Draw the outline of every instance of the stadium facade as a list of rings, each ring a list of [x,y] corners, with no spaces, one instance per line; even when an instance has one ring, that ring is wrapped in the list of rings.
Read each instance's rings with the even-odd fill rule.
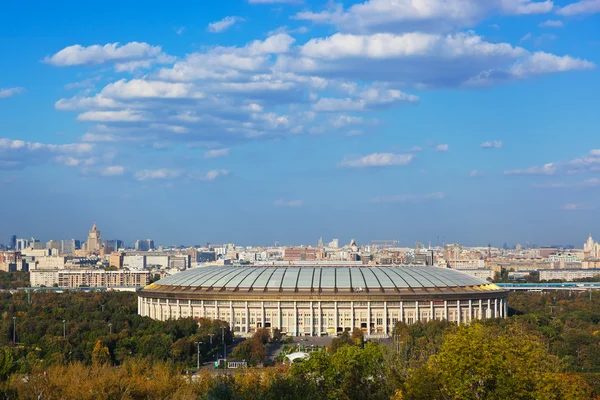
[[[296,336],[313,335],[334,335],[360,327],[369,337],[390,335],[397,321],[402,321],[408,324],[435,319],[466,323],[478,319],[506,317],[508,291],[488,282],[451,269],[419,266],[360,266],[287,265],[283,266],[222,266],[195,268],[169,276],[150,285],[138,292],[138,313],[160,321],[188,317],[217,319],[228,321],[234,332],[242,336],[251,334],[258,328],[277,328],[283,333]]]

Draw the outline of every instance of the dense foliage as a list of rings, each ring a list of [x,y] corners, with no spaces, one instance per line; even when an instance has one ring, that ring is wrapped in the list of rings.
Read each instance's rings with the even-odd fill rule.
[[[315,352],[304,362],[265,368],[250,368],[229,373],[221,370],[202,369],[194,378],[183,373],[195,360],[195,342],[209,343],[208,333],[212,333],[215,347],[219,343],[221,322],[187,320],[160,322],[137,316],[134,295],[122,293],[76,293],[68,294],[36,293],[30,306],[25,295],[4,296],[0,302],[1,313],[0,338],[4,346],[0,352],[0,389],[7,399],[80,399],[112,398],[141,399],[304,399],[319,400],[390,399],[394,400],[433,399],[558,399],[593,399],[600,394],[599,352],[600,338],[600,296],[565,292],[548,294],[530,293],[512,294],[509,302],[513,316],[505,320],[490,320],[459,326],[443,321],[434,321],[410,325],[398,324],[389,343],[365,342],[360,330],[340,336],[329,345],[327,351]],[[259,330],[254,336],[238,345],[232,355],[256,364],[266,360],[265,345],[270,340],[267,330]],[[12,316],[17,316],[17,344],[12,343]],[[63,318],[68,321],[66,338],[62,337]],[[202,347],[202,357],[210,358],[208,348]],[[112,335],[107,326],[112,323]]]
[[[0,289],[13,289],[26,287],[30,286],[29,272],[20,271],[14,272],[8,272],[0,271]]]
[[[231,335],[226,323],[220,321],[184,319],[162,322],[137,315],[137,296],[132,292],[78,292],[59,294],[51,292],[35,292],[31,297],[31,305],[26,293],[0,293],[0,346],[10,346],[11,355],[16,361],[16,371],[28,371],[35,360],[43,360],[44,365],[57,364],[79,361],[89,365],[93,360],[107,361],[116,365],[131,357],[147,357],[153,360],[167,360],[189,366],[196,365],[197,349],[196,342],[202,342],[200,350],[202,360],[212,359],[221,346],[224,331],[226,341],[231,342]]]

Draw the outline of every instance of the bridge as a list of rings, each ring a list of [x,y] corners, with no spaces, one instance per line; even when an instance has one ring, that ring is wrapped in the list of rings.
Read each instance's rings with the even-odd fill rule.
[[[513,291],[539,291],[560,290],[579,291],[600,290],[600,282],[563,282],[561,283],[495,283],[499,287]]]

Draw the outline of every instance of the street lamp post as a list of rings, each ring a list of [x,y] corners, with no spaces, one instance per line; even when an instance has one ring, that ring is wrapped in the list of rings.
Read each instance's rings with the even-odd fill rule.
[[[63,338],[66,338],[66,320],[61,321],[63,322]]]
[[[224,347],[224,357],[226,360],[227,355],[227,351],[225,339],[225,328],[223,327],[221,328],[222,332],[222,339]]]
[[[197,345],[197,368],[199,371],[200,367],[200,345],[204,342],[195,342]]]
[[[16,343],[16,318],[17,317],[13,316],[13,343]]]

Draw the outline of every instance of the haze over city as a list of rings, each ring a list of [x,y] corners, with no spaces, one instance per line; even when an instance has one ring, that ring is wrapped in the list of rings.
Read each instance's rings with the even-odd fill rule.
[[[600,91],[598,2],[435,0],[418,7],[418,2],[375,0],[339,4],[318,1],[242,0],[216,3],[197,2],[141,3],[107,1],[98,5],[66,3],[4,4],[0,19],[0,48],[6,62],[0,64],[0,186],[2,190],[0,244],[13,235],[49,239],[84,238],[95,219],[106,236],[130,242],[147,236],[162,244],[238,243],[252,245],[316,243],[319,237],[364,243],[378,239],[395,239],[410,247],[417,241],[500,246],[504,243],[579,244],[589,231],[599,235],[600,151],[596,94]]]

